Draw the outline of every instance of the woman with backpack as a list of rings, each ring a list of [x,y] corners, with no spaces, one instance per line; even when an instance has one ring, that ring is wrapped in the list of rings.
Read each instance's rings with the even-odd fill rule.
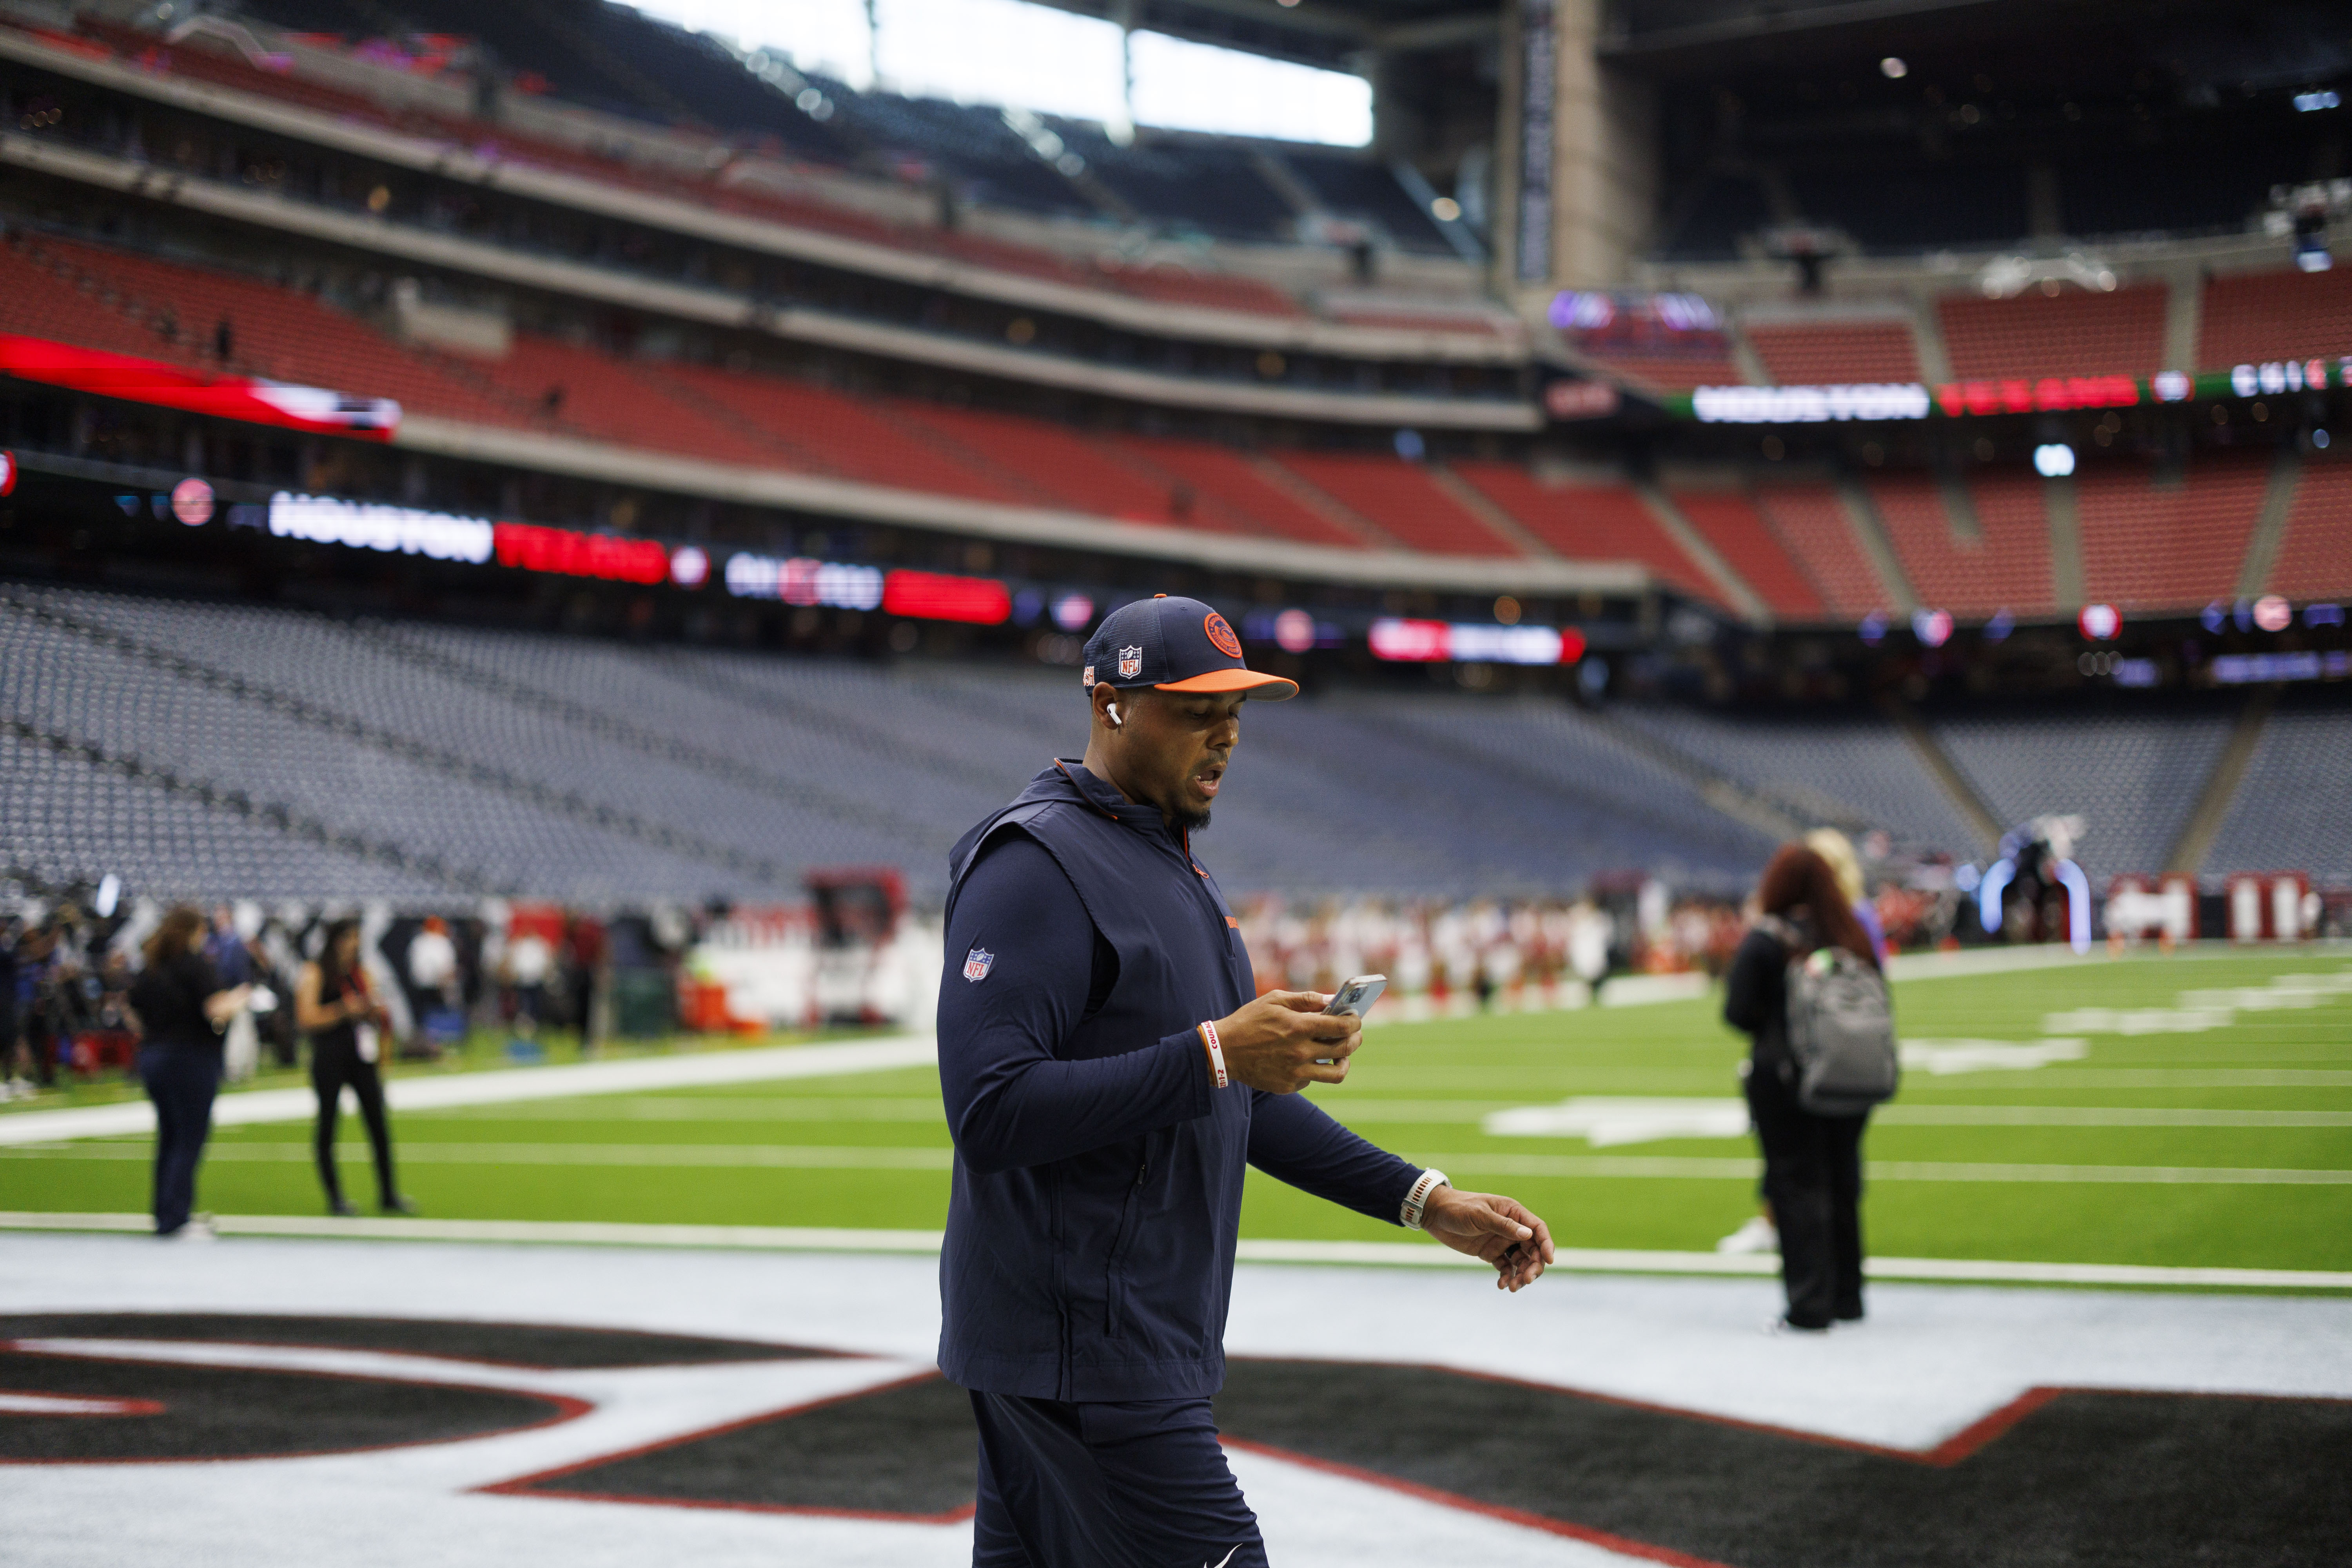
[[[1786,1310],[1774,1328],[1816,1332],[1863,1317],[1859,1202],[1861,1192],[1860,1144],[1870,1104],[1892,1092],[1893,1046],[1879,960],[1829,863],[1802,842],[1781,847],[1766,868],[1757,895],[1760,911],[1734,955],[1727,977],[1724,1018],[1752,1038],[1751,1058],[1742,1066],[1745,1092],[1765,1163],[1764,1188],[1779,1229]],[[1865,1042],[1865,1058],[1884,1049],[1884,1088],[1824,1083],[1791,1045],[1792,969],[1804,993],[1800,1005],[1821,1006],[1808,975],[1824,979],[1860,1005],[1866,1035],[1873,995],[1886,1039]],[[1822,1022],[1811,1016],[1799,1022],[1806,1039],[1847,1019]]]

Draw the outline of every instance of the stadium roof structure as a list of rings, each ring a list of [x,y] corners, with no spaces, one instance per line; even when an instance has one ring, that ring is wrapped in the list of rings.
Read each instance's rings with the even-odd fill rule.
[[[1502,24],[1503,7],[1497,0],[1303,0],[1286,5],[1278,0],[1040,0],[1059,9],[1124,22],[1136,28],[1328,68],[1353,68],[1354,58],[1365,53],[1403,52],[1480,42],[1493,36]]]

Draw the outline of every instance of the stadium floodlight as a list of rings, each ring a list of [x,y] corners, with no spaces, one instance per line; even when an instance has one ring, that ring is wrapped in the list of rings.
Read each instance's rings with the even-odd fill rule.
[[[1096,607],[1093,599],[1083,594],[1072,593],[1055,599],[1051,607],[1052,619],[1065,631],[1074,633],[1087,627],[1093,619]]]
[[[708,553],[697,546],[688,545],[678,548],[670,557],[670,578],[678,586],[689,589],[700,587],[709,575],[710,563]]]
[[[2101,603],[2084,605],[2078,616],[2078,626],[2084,637],[2095,641],[2114,640],[2119,634],[2124,618],[2114,605]]]
[[[2035,470],[2043,477],[2052,479],[2071,476],[2075,470],[2075,453],[2070,446],[2060,443],[2037,446],[2032,456]]]
[[[2266,595],[2256,600],[2252,613],[2256,627],[2265,632],[2277,633],[2288,629],[2293,622],[2293,609],[2287,599],[2278,595]]]
[[[1912,624],[1915,637],[1923,647],[1932,649],[1942,647],[1949,640],[1954,629],[1954,618],[1948,612],[1941,609],[1919,609],[1913,614]]]
[[[2114,292],[2120,281],[2113,269],[2094,255],[2078,249],[2055,257],[2032,257],[2016,255],[1996,258],[1979,275],[1979,288],[1989,298],[2008,300],[2034,288],[2053,296],[2070,284],[2095,292]]]
[[[1891,56],[1882,58],[1878,65],[1884,76],[1890,79],[1901,79],[1908,74],[1908,65],[1901,57]]]

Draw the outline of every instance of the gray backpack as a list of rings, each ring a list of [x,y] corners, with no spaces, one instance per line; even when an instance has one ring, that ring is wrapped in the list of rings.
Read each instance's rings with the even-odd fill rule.
[[[1786,984],[1789,1044],[1798,1071],[1797,1098],[1802,1109],[1822,1116],[1855,1116],[1893,1097],[1898,1087],[1900,1073],[1889,992],[1883,974],[1869,963],[1841,948],[1823,947],[1804,954],[1801,935],[1786,921],[1766,916],[1758,922],[1798,953],[1788,964]]]

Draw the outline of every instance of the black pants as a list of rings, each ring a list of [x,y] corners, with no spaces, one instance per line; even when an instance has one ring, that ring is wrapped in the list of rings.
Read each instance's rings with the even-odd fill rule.
[[[1759,1065],[1746,1079],[1746,1094],[1765,1160],[1764,1190],[1778,1226],[1788,1321],[1804,1328],[1826,1327],[1833,1319],[1856,1320],[1863,1315],[1859,1205],[1862,1187],[1860,1143],[1867,1118],[1819,1116],[1802,1110],[1793,1089],[1769,1066]]]
[[[979,1489],[974,1523],[974,1568],[1164,1568],[1198,1563],[1220,1568],[1264,1568],[1267,1559],[1255,1521],[1229,1469],[1206,1398],[1134,1402],[1069,1403],[973,1391],[971,1395],[980,1435]]]
[[[196,1170],[210,1131],[212,1110],[222,1069],[222,1052],[216,1047],[159,1044],[145,1046],[139,1058],[140,1073],[156,1111],[157,1131],[152,1202],[157,1234],[173,1235],[187,1223],[194,1205]]]
[[[318,1103],[313,1148],[319,1173],[331,1205],[341,1203],[341,1193],[334,1150],[342,1089],[348,1083],[357,1097],[373,1152],[380,1205],[389,1205],[397,1194],[388,1121],[377,1065],[360,1058],[355,1042],[347,1039],[313,1041],[311,1076]]]

